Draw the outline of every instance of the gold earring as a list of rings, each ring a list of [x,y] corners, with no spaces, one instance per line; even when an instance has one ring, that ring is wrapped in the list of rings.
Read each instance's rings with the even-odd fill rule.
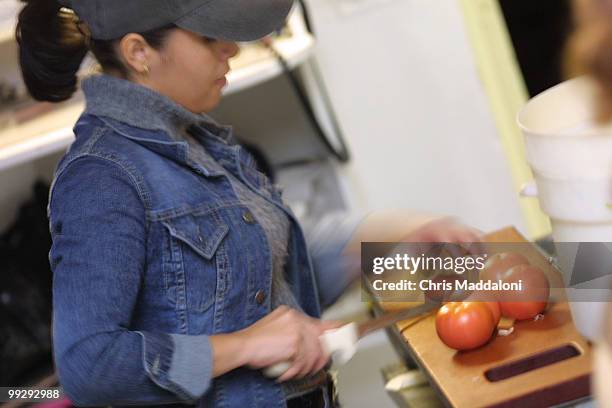
[[[143,71],[144,75],[149,75],[150,71],[149,67],[148,65],[144,65],[143,67]]]

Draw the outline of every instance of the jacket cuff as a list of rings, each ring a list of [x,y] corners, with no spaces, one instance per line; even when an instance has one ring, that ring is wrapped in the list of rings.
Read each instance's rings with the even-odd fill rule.
[[[212,377],[212,349],[207,335],[195,336],[145,332],[136,332],[143,337],[143,362],[145,371],[150,379],[159,386],[175,394],[184,401],[195,401],[202,397],[210,385]]]
[[[171,336],[173,340],[175,349],[168,375],[171,382],[179,386],[194,398],[198,399],[207,391],[211,384],[213,373],[213,353],[208,335],[197,335],[193,336],[173,334]]]

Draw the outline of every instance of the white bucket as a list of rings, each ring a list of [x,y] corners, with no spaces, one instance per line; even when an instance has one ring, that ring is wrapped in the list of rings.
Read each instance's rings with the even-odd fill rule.
[[[553,239],[557,242],[605,242],[612,241],[612,198],[612,178],[588,179],[583,180],[567,179],[553,179],[542,176],[534,172],[536,182],[524,186],[521,192],[522,196],[538,197],[541,209],[551,217]]]
[[[588,77],[580,77],[562,83],[532,98],[518,115],[518,123],[525,137],[527,161],[533,170],[539,200],[542,208],[551,218],[554,239],[558,241],[607,242],[612,240],[612,125],[599,126],[594,123],[594,116],[597,87]]]
[[[525,137],[527,160],[533,171],[537,188],[526,186],[521,194],[538,197],[542,208],[551,218],[553,237],[556,242],[612,242],[612,126],[599,126],[595,124],[594,117],[597,86],[585,76],[567,81],[552,88],[531,99],[518,115],[518,123]],[[584,336],[592,339],[596,338],[603,318],[603,302],[569,302],[576,327]],[[602,289],[600,281],[591,288],[582,284],[580,290]]]
[[[595,96],[596,88],[593,82],[585,77],[579,77],[562,83],[538,95],[529,101],[518,115],[518,124],[525,137],[527,161],[533,170],[539,175],[554,179],[573,179],[612,178],[612,125],[599,126],[594,123]]]

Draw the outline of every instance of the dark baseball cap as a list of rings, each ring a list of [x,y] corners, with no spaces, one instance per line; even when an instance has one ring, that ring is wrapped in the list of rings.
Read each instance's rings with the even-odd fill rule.
[[[74,10],[78,17],[88,25],[92,38],[103,40],[117,39],[131,32],[145,32],[171,24],[205,37],[233,41],[252,41],[263,37],[282,27],[293,4],[293,0],[59,0],[62,5]]]

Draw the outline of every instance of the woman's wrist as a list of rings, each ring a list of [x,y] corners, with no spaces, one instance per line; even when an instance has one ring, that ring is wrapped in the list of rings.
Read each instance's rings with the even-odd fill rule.
[[[233,333],[231,335],[235,337],[236,344],[237,350],[236,349],[237,358],[240,362],[241,366],[248,365],[251,361],[251,344],[249,332],[248,331],[248,327]]]
[[[226,334],[214,335],[209,338],[213,354],[213,377],[217,377],[226,373],[234,369],[248,364],[249,360],[247,346],[248,342],[244,330]]]

